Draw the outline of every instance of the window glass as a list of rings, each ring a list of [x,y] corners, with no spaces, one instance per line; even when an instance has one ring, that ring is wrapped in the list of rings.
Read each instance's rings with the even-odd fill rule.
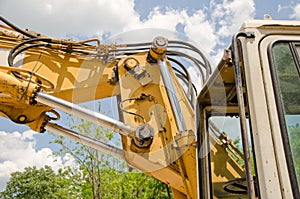
[[[297,54],[300,55],[300,45],[296,45]]]
[[[298,184],[300,184],[300,83],[299,72],[296,63],[300,61],[298,60],[300,52],[300,47],[294,44],[281,42],[274,45],[272,51],[278,79],[280,96],[282,101],[283,106],[284,116],[287,128],[289,142],[290,144],[293,161],[295,168]]]
[[[210,135],[210,149],[211,171],[212,189],[215,197],[220,198],[230,198],[234,197],[239,198],[248,198],[247,194],[247,184],[245,170],[243,150],[241,140],[240,117],[222,116],[213,116],[208,119],[208,131]],[[253,167],[253,173],[255,176],[254,168],[254,164],[252,150],[251,152],[251,163]],[[247,124],[248,132],[250,132],[249,121],[247,118]]]

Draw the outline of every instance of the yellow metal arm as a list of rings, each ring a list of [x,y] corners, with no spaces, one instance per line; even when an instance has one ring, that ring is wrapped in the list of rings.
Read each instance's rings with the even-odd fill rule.
[[[127,44],[119,45],[115,44],[103,45],[96,38],[79,42],[53,39],[34,33],[20,31],[14,27],[0,27],[0,45],[1,55],[7,56],[8,61],[0,67],[0,113],[15,122],[25,124],[37,131],[53,130],[61,135],[77,140],[81,140],[84,144],[125,159],[132,166],[151,175],[172,187],[175,198],[198,198],[197,155],[196,151],[197,145],[195,121],[196,119],[195,112],[192,106],[195,98],[195,90],[187,70],[176,57],[190,59],[198,68],[204,82],[210,71],[210,66],[200,51],[191,45],[183,42],[171,41],[161,37],[156,37],[151,43]],[[114,147],[59,126],[52,121],[60,118],[57,109],[68,113],[72,113],[80,117],[120,133],[122,141],[122,151]],[[119,114],[120,121],[85,109],[74,104],[105,98],[114,96],[118,97]],[[201,61],[183,52],[172,50],[179,47],[185,51],[189,50],[199,55],[202,59]],[[172,65],[177,65],[180,69],[176,68]]]
[[[195,152],[195,137],[193,123],[194,114],[189,101],[171,68],[170,64],[166,59],[167,45],[159,46],[164,39],[156,40],[158,45],[141,52],[127,56],[111,57],[110,52],[116,50],[117,46],[113,45],[102,45],[97,41],[97,46],[89,45],[95,40],[89,40],[81,42],[76,42],[52,39],[44,36],[40,37],[30,37],[26,36],[20,37],[22,34],[5,27],[0,32],[0,49],[8,55],[8,66],[1,66],[1,72],[0,83],[2,104],[0,110],[5,116],[18,123],[26,124],[36,131],[44,131],[49,121],[60,118],[52,118],[46,114],[62,107],[48,101],[64,101],[63,106],[67,105],[67,100],[70,104],[100,99],[117,95],[120,100],[120,116],[122,120],[119,127],[112,129],[122,134],[122,140],[125,160],[131,165],[155,177],[168,184],[174,189],[191,198],[196,198],[197,194],[196,189],[197,180],[195,174],[196,167]],[[169,92],[162,75],[158,60],[163,60],[171,82],[173,95]],[[176,98],[177,108],[186,110],[182,113],[173,110],[174,104],[170,103],[170,98]],[[41,99],[41,91],[54,97],[54,98]],[[81,110],[84,118],[90,119],[86,110]],[[71,133],[57,126],[52,125],[54,129]],[[106,123],[102,121],[98,124],[108,127],[114,126]],[[95,121],[103,120],[103,116],[98,116]],[[184,129],[177,126],[184,121]],[[128,125],[128,133],[121,133]],[[182,121],[178,122],[179,113]],[[114,124],[119,123],[113,120]],[[66,110],[66,106],[62,110]]]

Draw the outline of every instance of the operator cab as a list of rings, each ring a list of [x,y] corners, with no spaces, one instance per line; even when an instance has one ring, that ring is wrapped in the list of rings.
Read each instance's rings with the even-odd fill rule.
[[[198,97],[198,144],[199,161],[198,165],[200,198],[300,198],[299,192],[300,174],[300,48],[300,22],[263,20],[246,22],[241,28],[241,32],[235,35],[231,47],[225,51],[224,56],[214,72],[206,83]]]

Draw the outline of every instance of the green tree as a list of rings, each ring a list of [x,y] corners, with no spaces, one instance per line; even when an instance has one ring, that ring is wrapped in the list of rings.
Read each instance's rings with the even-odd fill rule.
[[[289,137],[291,148],[293,158],[294,162],[295,169],[298,180],[299,185],[300,183],[300,127],[298,122],[296,125],[289,126],[288,131],[289,129]]]
[[[41,199],[45,198],[52,199],[61,198],[59,199],[68,198],[77,198],[80,194],[78,189],[75,187],[78,187],[78,182],[73,174],[71,176],[70,168],[64,170],[60,169],[56,174],[50,166],[45,166],[45,167],[38,169],[35,167],[27,167],[24,172],[15,172],[11,174],[11,177],[4,191],[0,193],[0,197],[4,199],[6,198],[9,199],[13,198],[18,199],[29,199],[33,198],[37,199]]]
[[[63,155],[67,153],[71,154],[75,159],[79,166],[80,172],[82,175],[81,196],[83,198],[91,198],[98,199],[102,198],[101,194],[102,184],[102,168],[114,168],[121,167],[122,170],[125,163],[113,157],[104,154],[96,150],[86,146],[78,142],[74,141],[60,137],[53,141],[61,146],[60,152],[59,150],[58,155]],[[73,120],[73,125],[70,125],[70,128],[78,132],[89,136],[101,141],[108,142],[113,138],[113,133],[96,125],[90,122],[81,119]]]
[[[135,170],[131,172],[125,161],[119,159],[102,153],[101,151],[98,151],[81,144],[80,142],[76,142],[59,136],[54,142],[61,145],[61,149],[58,153],[61,155],[68,153],[72,155],[77,163],[79,164],[80,172],[82,175],[81,194],[81,198],[107,199],[114,198],[169,198],[164,184],[152,177]],[[118,146],[120,145],[118,136],[113,132],[87,121],[78,118],[70,117],[71,124],[69,124],[70,128],[79,133],[87,135],[95,139]],[[99,113],[102,106],[99,103]]]
[[[168,198],[168,193],[166,192],[166,188],[164,184],[160,182],[156,179],[144,173],[140,172],[136,170],[123,172],[118,171],[114,169],[102,169],[102,184],[104,184],[101,189],[102,197],[106,199],[113,198],[124,199],[122,198],[131,199],[151,199]]]

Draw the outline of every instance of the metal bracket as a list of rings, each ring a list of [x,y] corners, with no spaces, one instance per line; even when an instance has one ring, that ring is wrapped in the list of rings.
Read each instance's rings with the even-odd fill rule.
[[[129,73],[130,74],[143,86],[145,86],[152,82],[152,79],[151,79],[149,74],[140,64],[137,59],[133,58],[129,58],[124,61],[124,67]]]

